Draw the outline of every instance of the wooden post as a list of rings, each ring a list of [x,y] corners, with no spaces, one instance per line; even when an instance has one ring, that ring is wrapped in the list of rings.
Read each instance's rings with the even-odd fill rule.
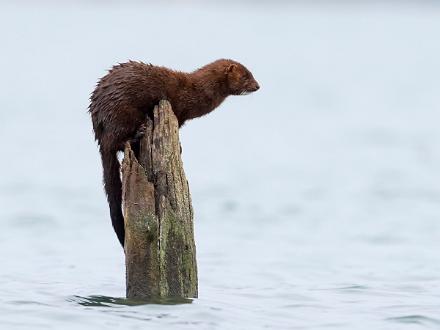
[[[127,142],[122,167],[123,195],[123,205],[125,222],[126,292],[127,298],[156,298],[179,297],[190,298],[198,296],[196,253],[193,226],[193,213],[189,188],[183,168],[179,138],[178,123],[169,102],[161,100],[154,110],[154,120],[146,119],[146,132],[140,143],[140,149],[138,159]]]

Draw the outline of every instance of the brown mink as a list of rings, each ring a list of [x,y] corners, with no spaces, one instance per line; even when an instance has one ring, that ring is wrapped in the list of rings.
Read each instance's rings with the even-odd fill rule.
[[[122,246],[124,246],[125,229],[121,205],[122,201],[122,191],[120,173],[120,164],[117,158],[117,152],[123,150],[125,142],[134,139],[138,134],[147,116],[152,116],[154,106],[164,99],[169,101],[181,127],[187,120],[203,116],[212,111],[222,103],[227,96],[248,94],[259,89],[259,85],[249,70],[239,63],[228,59],[220,59],[188,74],[163,67],[132,61],[115,65],[98,83],[90,98],[91,102],[89,108],[92,119],[95,137],[98,142],[102,159],[104,186],[110,209],[110,213],[113,227]]]

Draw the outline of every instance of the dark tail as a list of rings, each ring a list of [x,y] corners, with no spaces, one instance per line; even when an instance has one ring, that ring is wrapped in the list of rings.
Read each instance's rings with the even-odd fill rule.
[[[120,175],[120,164],[117,158],[116,152],[108,152],[101,149],[101,154],[103,169],[104,186],[110,209],[110,214],[113,227],[120,243],[124,248],[125,230],[121,204],[122,202],[122,187]]]

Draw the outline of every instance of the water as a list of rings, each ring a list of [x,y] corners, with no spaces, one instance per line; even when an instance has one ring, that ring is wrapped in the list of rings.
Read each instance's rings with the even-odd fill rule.
[[[226,2],[222,5],[122,3],[2,3],[0,10],[0,91],[0,139],[2,146],[0,193],[0,329],[106,329],[110,327],[128,329],[415,329],[440,328],[440,240],[440,153],[439,106],[440,64],[440,7],[431,1],[421,4],[338,3],[332,4]],[[124,300],[124,256],[112,231],[101,183],[100,162],[86,109],[89,95],[95,83],[113,63],[135,58],[188,71],[219,57],[229,57],[242,61],[251,69],[263,88],[252,96],[229,98],[221,108],[207,117],[188,123],[181,131],[184,163],[191,189],[195,214],[200,298],[195,300],[152,302],[148,304]]]

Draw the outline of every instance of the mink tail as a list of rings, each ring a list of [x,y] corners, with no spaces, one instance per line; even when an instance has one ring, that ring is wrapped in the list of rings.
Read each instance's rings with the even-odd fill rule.
[[[101,149],[101,154],[103,169],[103,176],[104,186],[110,210],[111,219],[114,230],[121,245],[124,247],[125,233],[124,221],[121,204],[122,204],[122,187],[120,175],[120,164],[118,160],[116,151],[111,152]]]

